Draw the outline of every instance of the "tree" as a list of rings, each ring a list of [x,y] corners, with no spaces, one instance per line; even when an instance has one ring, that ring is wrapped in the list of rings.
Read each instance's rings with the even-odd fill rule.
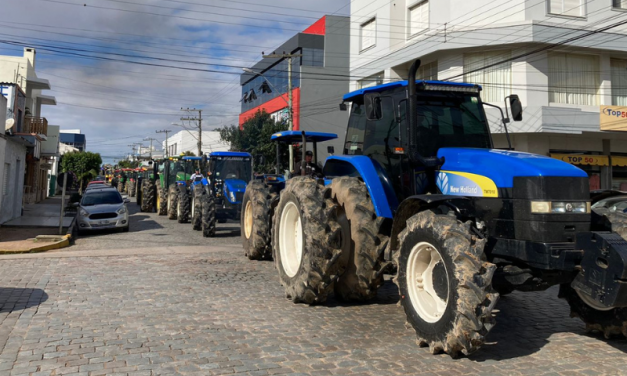
[[[196,156],[196,154],[190,151],[185,151],[185,152],[180,155],[182,156]]]
[[[101,157],[99,153],[83,152],[72,152],[63,155],[61,163],[61,168],[62,172],[73,172],[78,177],[79,183],[79,188],[82,192],[82,186],[85,181],[97,176],[99,170],[102,163]]]
[[[121,168],[136,168],[140,166],[140,161],[131,161],[127,159],[126,159],[118,162],[118,167]]]
[[[276,122],[266,111],[258,111],[254,116],[249,119],[243,124],[242,129],[235,125],[227,126],[218,129],[220,135],[221,141],[229,143],[232,151],[245,151],[250,153],[255,157],[262,155],[265,159],[265,164],[261,165],[256,165],[255,171],[264,173],[273,172],[276,164],[276,144],[271,141],[271,135],[275,133],[287,130],[289,126],[284,122]],[[284,146],[281,150],[282,169],[288,168],[287,162],[288,158],[288,148]]]

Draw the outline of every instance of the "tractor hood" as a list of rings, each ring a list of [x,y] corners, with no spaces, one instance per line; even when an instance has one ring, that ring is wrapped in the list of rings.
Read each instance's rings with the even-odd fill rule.
[[[437,184],[443,194],[454,194],[472,196],[497,197],[497,189],[513,187],[514,177],[588,177],[584,171],[570,164],[553,158],[529,153],[491,149],[453,148],[441,148],[438,152],[438,157],[445,157],[445,162],[438,174]]]
[[[232,203],[237,203],[241,202],[241,199],[246,189],[246,184],[243,180],[235,179],[226,179],[224,182],[224,196]]]

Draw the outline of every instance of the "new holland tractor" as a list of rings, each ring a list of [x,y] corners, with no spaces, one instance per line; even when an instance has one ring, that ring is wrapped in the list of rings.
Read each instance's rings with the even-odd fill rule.
[[[248,186],[242,202],[241,234],[245,255],[252,260],[272,259],[271,234],[272,220],[274,209],[278,203],[280,193],[285,187],[285,181],[291,177],[291,172],[286,170],[282,175],[282,167],[281,158],[282,152],[288,145],[300,144],[302,154],[301,163],[305,162],[308,142],[312,147],[313,161],[317,161],[317,143],[337,139],[337,135],[332,133],[293,131],[284,131],[272,135],[270,139],[276,143],[276,157],[275,174],[269,174],[255,175]],[[313,170],[308,174],[306,166],[301,169],[301,174],[309,175],[317,173]]]
[[[580,317],[589,328],[609,336],[627,334],[627,242],[616,233],[627,223],[610,223],[592,212],[588,174],[573,165],[541,155],[494,149],[478,85],[452,82],[416,81],[417,61],[411,66],[407,80],[357,90],[344,96],[344,101],[352,103],[343,155],[329,156],[323,169],[324,179],[298,177],[288,180],[273,214],[272,245],[276,268],[287,295],[294,301],[311,304],[324,302],[333,290],[337,299],[366,300],[374,298],[386,272],[397,270],[394,280],[400,291],[400,303],[422,346],[428,346],[433,353],[445,352],[454,357],[478,350],[495,322],[493,311],[501,292],[543,290],[559,284],[559,296],[568,302],[573,315]],[[508,97],[513,120],[522,120],[522,105],[516,96]]]
[[[200,221],[194,215],[194,229],[201,229],[204,237],[211,237],[215,235],[216,227],[215,223],[226,223],[227,219],[240,220],[242,201],[247,189],[247,182],[252,179],[252,169],[253,159],[251,154],[244,152],[212,152],[207,160],[206,167],[201,169],[206,177],[195,184],[202,184],[205,190],[196,190],[194,201],[195,214],[200,210]]]

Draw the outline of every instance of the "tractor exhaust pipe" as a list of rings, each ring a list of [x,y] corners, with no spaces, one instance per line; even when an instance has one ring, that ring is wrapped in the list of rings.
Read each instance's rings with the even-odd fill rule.
[[[416,74],[421,64],[421,60],[418,59],[414,61],[409,70],[408,77],[407,96],[409,116],[408,117],[409,139],[409,155],[410,159],[415,159],[416,155],[419,155],[417,148],[417,103],[416,99],[417,95],[416,84]]]

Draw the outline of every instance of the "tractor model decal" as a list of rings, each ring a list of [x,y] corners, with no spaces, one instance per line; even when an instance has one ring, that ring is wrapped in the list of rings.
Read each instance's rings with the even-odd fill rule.
[[[438,174],[436,183],[438,187],[443,194],[450,195],[481,197],[498,197],[498,190],[495,183],[490,179],[484,176],[469,173],[448,171],[440,171]]]

